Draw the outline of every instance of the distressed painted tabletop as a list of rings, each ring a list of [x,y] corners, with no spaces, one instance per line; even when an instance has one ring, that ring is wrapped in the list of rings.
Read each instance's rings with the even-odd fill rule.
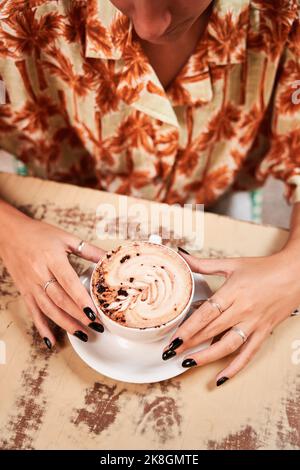
[[[222,361],[211,365],[186,372],[182,376],[160,383],[144,385],[134,385],[114,381],[98,374],[83,363],[75,353],[64,335],[59,332],[59,344],[52,353],[46,349],[31,324],[24,305],[4,266],[0,263],[0,402],[0,448],[5,449],[263,449],[296,449],[300,447],[300,366],[293,358],[295,344],[300,338],[300,317],[291,318],[274,331],[260,352],[246,370],[220,388],[215,387],[215,375],[223,366]],[[105,203],[117,206],[124,197],[62,184],[0,173],[0,196],[34,217],[57,225],[105,248],[113,247],[117,240],[97,240],[95,227],[99,216],[96,212],[97,205]],[[204,246],[198,255],[215,257],[244,255],[254,256],[272,253],[283,245],[288,233],[280,229],[234,221],[228,218],[211,214],[204,214]],[[160,207],[153,203],[137,201],[144,204],[145,211]],[[219,285],[220,279],[210,277],[209,282],[213,290]],[[107,233],[113,229],[115,219],[107,217]],[[87,266],[75,259],[74,265],[79,273]],[[165,242],[171,245],[179,244],[171,235]],[[190,241],[185,234],[179,242],[184,245]],[[134,199],[128,199],[128,203],[136,203]],[[122,224],[122,213],[117,218]]]

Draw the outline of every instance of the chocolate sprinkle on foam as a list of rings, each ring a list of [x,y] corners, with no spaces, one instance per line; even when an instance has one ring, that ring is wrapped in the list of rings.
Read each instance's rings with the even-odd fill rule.
[[[124,263],[126,260],[130,259],[130,255],[125,255],[120,261],[120,263]]]
[[[97,292],[100,294],[106,291],[106,287],[102,284],[99,284],[97,287]]]

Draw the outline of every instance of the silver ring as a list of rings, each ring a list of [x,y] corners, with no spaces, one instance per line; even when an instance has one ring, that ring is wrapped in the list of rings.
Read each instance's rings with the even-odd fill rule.
[[[81,240],[76,250],[77,253],[80,254],[81,254],[85,244],[85,241]]]
[[[243,330],[237,327],[232,327],[231,330],[235,332],[242,338],[244,344],[247,340],[247,336]]]
[[[53,278],[52,278],[46,282],[43,288],[46,293],[47,286],[48,287],[51,283],[55,282],[58,282],[57,279]]]
[[[207,300],[213,307],[218,309],[221,315],[223,312],[223,311],[219,303],[215,302],[213,299],[209,298]]]

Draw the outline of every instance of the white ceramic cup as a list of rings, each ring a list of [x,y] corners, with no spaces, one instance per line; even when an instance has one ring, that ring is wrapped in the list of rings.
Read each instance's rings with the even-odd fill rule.
[[[189,311],[193,300],[195,287],[192,272],[190,268],[186,262],[176,251],[169,247],[157,243],[155,244],[163,246],[174,253],[186,264],[190,273],[191,281],[191,295],[188,303],[181,313],[175,318],[164,324],[155,327],[143,328],[135,328],[124,326],[109,318],[100,308],[94,295],[92,287],[92,281],[95,270],[101,265],[102,260],[99,261],[94,268],[90,283],[90,291],[92,299],[99,314],[104,327],[108,329],[111,333],[119,336],[127,340],[142,343],[148,343],[158,341],[167,335],[181,323]],[[151,243],[146,241],[144,242],[139,241],[139,243]]]

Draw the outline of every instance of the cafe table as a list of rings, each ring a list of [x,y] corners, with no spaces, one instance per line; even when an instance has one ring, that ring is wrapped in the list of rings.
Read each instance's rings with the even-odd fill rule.
[[[158,383],[136,384],[115,381],[98,373],[89,367],[76,355],[63,331],[58,331],[58,345],[49,352],[33,326],[24,304],[6,269],[0,261],[0,449],[7,449],[207,449],[300,449],[300,317],[292,317],[276,328],[247,368],[220,387],[215,387],[215,377],[227,362],[228,358],[206,366],[186,371],[173,379]],[[4,173],[0,175],[0,196],[35,219],[42,220],[74,233],[81,239],[88,240],[108,250],[129,238],[144,238],[147,234],[144,226],[139,232],[141,216],[128,215],[128,207],[142,207],[144,216],[151,212],[157,214],[161,208],[166,211],[165,205],[60,183]],[[288,231],[279,228],[248,223],[191,208],[192,218],[185,228],[185,233],[177,234],[176,230],[164,230],[165,216],[161,218],[157,231],[168,246],[184,246],[200,257],[262,256],[271,254],[281,248],[287,239]],[[72,255],[70,260],[79,275],[88,267],[87,263]],[[223,281],[218,277],[207,275],[206,280],[214,292]],[[194,219],[200,215],[200,238],[195,233]],[[177,207],[177,217],[184,210]],[[195,246],[189,236],[193,231]],[[257,272],[257,283],[262,283]],[[0,230],[6,230],[2,224]]]

